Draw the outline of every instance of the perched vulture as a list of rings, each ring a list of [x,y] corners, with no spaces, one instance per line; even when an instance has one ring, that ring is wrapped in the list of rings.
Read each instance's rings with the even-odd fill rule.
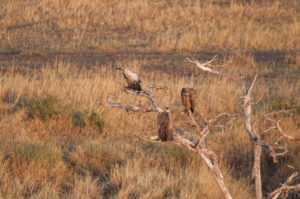
[[[126,66],[127,67],[117,67],[117,69],[122,71],[123,75],[126,80],[128,84],[128,88],[131,89],[139,91],[141,91],[141,82],[137,73],[131,68]]]
[[[193,88],[182,88],[181,93],[182,102],[185,108],[185,110],[187,113],[189,109],[192,113],[195,111],[196,98],[196,94]]]
[[[157,124],[159,128],[158,131],[158,135],[161,141],[172,141],[174,140],[173,133],[172,120],[172,116],[168,108],[169,107],[166,107],[166,111],[162,112],[159,113],[157,119]]]

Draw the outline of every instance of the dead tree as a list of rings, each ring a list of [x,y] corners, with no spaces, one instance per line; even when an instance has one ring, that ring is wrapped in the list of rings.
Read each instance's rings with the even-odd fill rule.
[[[204,161],[210,170],[213,174],[216,181],[225,199],[231,199],[232,197],[225,184],[223,176],[218,164],[218,158],[216,154],[205,147],[203,143],[206,137],[209,133],[211,128],[221,128],[230,123],[233,120],[231,119],[221,125],[216,125],[216,122],[220,121],[224,116],[230,117],[229,113],[224,113],[219,115],[212,119],[204,121],[206,125],[200,132],[200,138],[194,142],[187,138],[188,136],[190,139],[191,132],[186,131],[177,124],[173,123],[173,127],[177,132],[176,134],[174,131],[174,139],[172,143],[182,146],[188,150],[200,156]],[[133,94],[140,97],[144,97],[151,101],[152,106],[144,107],[127,104],[121,104],[123,103],[113,101],[112,96],[108,96],[108,104],[100,103],[103,105],[110,108],[119,108],[134,112],[157,112],[160,114],[164,112],[158,105],[154,99],[154,95],[153,92],[142,90],[142,92],[139,92],[131,90],[126,90],[127,93]],[[151,142],[162,143],[162,140],[159,139],[159,136],[147,136],[139,135],[135,134],[135,136],[144,141]],[[189,115],[192,121],[192,126],[200,130],[200,128],[197,124],[189,111]]]
[[[269,119],[274,125],[265,131],[277,130],[281,136],[280,135],[279,141],[283,137],[288,139],[292,141],[299,140],[299,138],[294,138],[291,136],[286,134],[280,127],[280,120],[277,121],[268,117],[283,112],[291,112],[286,110],[269,113],[251,123],[251,113],[252,105],[257,104],[251,100],[251,92],[254,86],[257,79],[257,73],[251,81],[249,86],[247,87],[246,77],[239,75],[233,75],[221,72],[211,69],[212,63],[216,57],[215,55],[211,60],[201,64],[198,60],[186,59],[190,62],[196,65],[200,69],[207,72],[217,75],[229,78],[235,80],[238,84],[243,94],[242,99],[242,108],[244,115],[244,123],[246,131],[249,137],[253,144],[254,148],[254,162],[252,172],[252,177],[255,181],[256,199],[262,199],[261,172],[261,155],[262,147],[267,148],[273,158],[274,162],[276,162],[278,156],[284,156],[287,152],[287,148],[283,146],[278,146],[278,142],[275,142],[274,146],[264,143],[260,138],[253,127],[260,121],[265,119]],[[277,197],[286,190],[286,185],[285,188],[279,190],[274,194],[271,193],[269,197],[273,197],[273,195]],[[295,187],[300,186],[300,185],[289,187],[289,190]]]
[[[269,194],[268,198],[275,199],[279,198],[280,194],[282,197],[280,198],[287,198],[288,196],[289,191],[293,190],[300,191],[300,184],[296,185],[289,185],[298,178],[300,177],[299,173],[298,172],[294,172],[282,185],[281,187],[275,190]],[[296,195],[298,193],[295,193],[296,197],[295,195],[295,198],[299,198],[299,195]]]

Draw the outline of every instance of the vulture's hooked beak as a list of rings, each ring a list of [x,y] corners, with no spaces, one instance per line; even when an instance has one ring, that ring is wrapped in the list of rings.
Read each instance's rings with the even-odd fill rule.
[[[116,69],[117,70],[123,71],[124,67],[122,66],[117,66]]]

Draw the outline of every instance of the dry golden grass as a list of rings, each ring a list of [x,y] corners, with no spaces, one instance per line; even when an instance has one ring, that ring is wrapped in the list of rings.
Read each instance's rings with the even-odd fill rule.
[[[141,75],[143,89],[152,84],[167,86],[167,90],[155,92],[155,98],[160,107],[170,106],[175,122],[190,130],[181,104],[180,93],[182,87],[193,87],[198,95],[195,117],[200,122],[200,111],[209,119],[223,112],[235,114],[237,118],[232,124],[221,130],[213,130],[206,140],[206,146],[219,156],[221,170],[224,175],[226,185],[234,198],[255,198],[254,187],[250,178],[253,158],[252,147],[243,125],[243,118],[240,111],[241,92],[234,81],[204,73],[186,62],[181,54],[204,58],[216,51],[219,55],[215,65],[222,65],[218,70],[239,74],[261,74],[253,91],[253,98],[263,97],[261,102],[254,107],[253,118],[274,110],[295,108],[295,114],[282,120],[282,127],[288,134],[300,137],[300,90],[299,71],[300,57],[300,1],[267,0],[263,1],[221,0],[176,0],[172,1],[132,0],[41,0],[26,1],[18,0],[1,0],[0,5],[0,198],[214,198],[222,197],[214,178],[201,159],[182,148],[171,143],[158,144],[142,142],[132,135],[157,135],[156,119],[157,113],[132,113],[119,109],[109,109],[98,102],[106,103],[108,95],[113,95],[115,101],[123,103],[149,105],[148,100],[127,94],[123,90],[125,83],[121,74],[114,69],[116,65],[130,65]],[[299,144],[287,142],[289,150],[288,157],[280,158],[278,164],[273,164],[267,152],[263,151],[262,171],[263,191],[268,192],[279,186],[291,172],[286,165],[290,164],[300,169]],[[263,139],[269,142],[275,141],[274,135],[263,133],[266,122],[257,127]],[[59,58],[62,52],[68,52],[65,57]],[[107,52],[113,59],[105,57]],[[66,57],[71,54],[70,62]]]
[[[131,113],[118,109],[107,109],[96,102],[106,103],[107,97],[112,94],[115,101],[148,105],[148,101],[129,95],[122,91],[125,84],[120,73],[113,69],[112,65],[102,65],[96,68],[89,69],[66,62],[57,61],[56,63],[45,63],[42,68],[36,69],[16,65],[10,68],[3,68],[0,78],[0,113],[1,145],[0,149],[1,165],[1,196],[5,198],[21,198],[25,197],[38,198],[95,198],[99,197],[108,198],[222,198],[222,196],[212,175],[200,159],[182,148],[169,143],[161,144],[152,144],[143,142],[133,137],[134,133],[142,135],[156,135],[156,113]],[[240,92],[236,84],[228,79],[201,74],[197,76],[180,76],[159,72],[144,72],[140,66],[144,61],[127,62],[141,74],[143,88],[153,83],[168,86],[168,91],[156,91],[155,98],[161,107],[169,105],[174,115],[174,120],[184,126],[187,119],[183,112],[179,94],[182,87],[192,87],[196,90],[198,103],[195,117],[200,120],[199,110],[210,118],[221,112],[237,113],[238,119],[230,126],[220,131],[213,131],[207,140],[207,146],[219,155],[226,184],[234,198],[254,198],[254,191],[250,180],[252,161],[252,146],[243,126],[242,117],[239,113]],[[283,108],[299,108],[299,79],[279,82],[280,78],[265,80],[261,78],[255,89],[254,96],[267,95],[254,111],[256,117],[268,111]],[[282,159],[278,165],[272,164],[269,158],[263,160],[263,174],[264,190],[269,191],[275,188],[290,172],[286,167],[288,163],[300,168],[300,163],[297,157],[299,145],[290,144],[290,153],[287,159]],[[236,59],[234,65],[223,68],[229,71],[237,71],[237,66],[243,72],[249,71],[256,72],[258,64],[250,57],[244,60]],[[287,133],[298,136],[299,134],[293,134],[299,126],[299,112],[291,118],[283,121],[283,127]],[[104,123],[104,129],[101,133],[92,121],[88,120],[93,111]],[[75,122],[76,118],[87,123],[83,126]],[[267,67],[261,71],[267,71]]]
[[[242,49],[250,51],[254,50],[267,51],[289,51],[300,50],[300,16],[299,12],[300,6],[299,1],[295,0],[289,1],[274,0],[258,1],[226,0],[211,0],[199,1],[189,0],[161,1],[139,0],[128,1],[124,0],[119,1],[71,0],[66,1],[58,0],[35,1],[0,1],[0,33],[1,43],[0,52],[15,51],[74,52],[84,51],[107,52],[123,52],[132,51],[174,53],[184,53],[199,52],[205,50],[214,50],[212,51]]]

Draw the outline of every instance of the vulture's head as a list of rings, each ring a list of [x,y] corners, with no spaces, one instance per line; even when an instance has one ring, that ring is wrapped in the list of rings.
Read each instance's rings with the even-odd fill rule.
[[[124,67],[122,66],[117,66],[116,69],[122,71],[123,72],[124,71]]]
[[[166,112],[170,112],[169,107],[170,106],[166,106],[166,108],[165,106]]]
[[[186,88],[182,88],[181,93],[182,94],[189,92],[188,91],[188,89]]]

